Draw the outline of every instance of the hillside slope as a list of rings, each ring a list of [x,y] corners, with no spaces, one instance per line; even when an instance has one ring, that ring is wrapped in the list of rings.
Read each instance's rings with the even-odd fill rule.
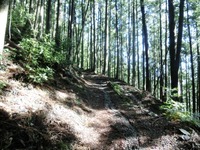
[[[159,109],[161,102],[153,97],[147,92],[141,91],[122,82],[117,80],[111,79],[105,76],[99,75],[89,72],[82,72],[80,76],[73,70],[68,70],[68,74],[57,75],[54,80],[43,85],[34,85],[20,81],[20,77],[14,78],[24,70],[19,65],[15,64],[8,60],[4,60],[0,72],[1,89],[0,102],[0,149],[67,149],[77,149],[82,150],[87,149],[112,150],[135,149],[153,150],[154,149],[200,149],[200,136],[199,129],[177,121],[170,121],[163,116]]]

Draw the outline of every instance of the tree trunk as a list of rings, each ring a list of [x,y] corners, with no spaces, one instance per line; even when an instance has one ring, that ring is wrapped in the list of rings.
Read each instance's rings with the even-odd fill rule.
[[[9,1],[9,6],[8,15],[7,13],[8,17],[7,22],[8,20],[6,32],[7,37],[4,37],[7,39],[8,37],[8,40],[11,40],[12,36],[11,30],[12,24],[12,20],[13,6],[13,1]]]
[[[143,36],[143,40],[145,51],[146,69],[145,67],[146,71],[146,90],[150,92],[151,92],[151,86],[150,79],[149,64],[149,58],[148,54],[149,48],[148,39],[148,35],[146,23],[144,3],[144,0],[140,0],[141,9],[142,17],[142,24]]]
[[[119,38],[118,23],[118,11],[117,0],[115,0],[115,14],[116,12],[115,17],[116,20],[115,21],[116,35],[116,42],[117,46],[116,44],[117,56],[117,60],[116,73],[115,78],[118,79],[119,79],[119,75],[120,61],[120,56],[119,52],[120,54],[119,49]]]
[[[174,14],[174,9],[173,0],[168,0],[168,4],[169,10],[168,9],[169,15],[168,13],[169,21],[169,46],[170,58],[171,74],[171,89],[178,88],[178,74],[174,72],[176,72],[175,59],[175,36],[174,31],[175,27]]]
[[[111,48],[110,44],[111,36],[111,1],[109,1],[109,27],[108,31],[109,29],[108,34],[109,32],[108,39],[109,39],[108,42],[109,40],[108,45],[108,77],[111,77],[111,63],[112,65],[111,60],[111,51],[110,46]]]
[[[137,12],[138,6],[138,1],[136,0],[136,23],[137,27],[136,32],[136,36],[137,50],[137,77],[138,85],[138,89],[140,89],[140,63],[139,48],[139,37],[138,39],[139,35],[139,26],[138,21],[139,23],[138,18],[138,10]]]
[[[197,49],[197,56],[198,54],[197,63],[197,90],[196,95],[197,93],[196,97],[197,95],[197,112],[200,113],[200,55],[199,44],[198,40],[199,42],[199,32],[197,22],[196,23],[196,33],[197,47],[196,45]],[[199,118],[200,120],[200,117]]]
[[[32,4],[33,4],[33,0],[30,0],[29,5],[29,13],[30,15],[33,11]]]
[[[186,61],[186,75],[185,79],[186,77],[185,81],[186,79],[185,83],[186,81],[185,85],[186,97],[185,99],[186,103],[186,110],[189,111],[190,111],[190,106],[189,101],[190,103],[188,96],[189,89],[188,91],[189,87],[188,86],[188,67],[187,58],[185,55]]]
[[[161,15],[162,11],[161,8],[162,0],[160,0],[159,7],[159,17],[160,23],[159,21],[160,27],[160,42],[159,40],[160,44],[160,98],[162,101],[163,97],[163,84],[164,86],[163,77],[163,57],[162,42],[162,13]]]
[[[4,0],[0,2],[0,18],[1,22],[0,35],[0,55],[4,54],[3,53],[3,49],[4,45],[5,35],[7,22],[8,10],[9,6],[9,2],[8,0]]]
[[[56,27],[55,40],[56,45],[59,49],[60,45],[60,22],[59,24],[60,20],[60,0],[57,0],[57,8],[56,21]]]
[[[127,51],[127,65],[128,63],[127,72],[127,83],[130,84],[130,79],[131,73],[130,75],[131,71],[131,19],[130,4],[131,6],[130,0],[128,0],[128,12],[127,21],[128,19],[127,29],[128,29],[127,33],[128,39],[127,37],[128,41],[128,45],[126,46],[127,48],[125,49],[129,49]]]
[[[51,23],[51,3],[52,5],[51,0],[48,0],[47,3],[46,16],[46,32],[45,30],[46,34],[50,33]]]
[[[38,0],[37,3],[35,16],[34,25],[34,30],[37,31],[38,25],[39,14],[40,12],[39,13],[40,9],[40,0]],[[35,36],[37,36],[36,34]]]
[[[192,97],[193,107],[192,109],[194,114],[196,111],[196,107],[195,92],[195,82],[194,75],[195,77],[194,72],[194,65],[193,58],[192,43],[191,35],[190,26],[189,17],[188,6],[189,8],[188,0],[186,1],[187,3],[187,21],[188,35],[189,41],[190,55],[191,68],[192,82]]]
[[[96,20],[95,13],[95,0],[93,0],[93,71],[95,71],[96,65],[96,24],[95,21],[96,23],[95,18]]]
[[[70,0],[69,3],[69,13],[68,28],[68,38],[67,43],[68,41],[67,46],[67,57],[66,57],[68,61],[68,64],[71,64],[71,60],[72,56],[71,57],[72,53],[72,47],[73,49],[72,43],[73,39],[72,41],[73,37],[73,29],[74,13],[74,0]]]
[[[107,26],[108,22],[107,24],[108,20],[107,17],[108,19],[108,0],[105,0],[105,21],[104,36],[104,58],[103,62],[104,62],[102,73],[103,74],[107,73],[106,72],[106,68],[107,66],[106,67],[107,63],[107,36],[108,24]]]
[[[133,1],[133,5],[132,16],[132,84],[135,88],[136,78],[136,70],[135,65],[136,67],[135,53],[136,55],[135,50],[136,50],[135,45],[135,35],[136,37],[135,32],[135,1]]]
[[[177,98],[178,90],[178,74],[180,63],[180,56],[182,41],[183,22],[184,10],[183,12],[184,4],[184,0],[180,0],[179,13],[179,22],[178,31],[177,46],[177,50],[175,50],[175,36],[174,31],[175,27],[174,14],[174,7],[173,0],[169,0],[168,2],[169,12],[169,43],[170,57],[171,75],[171,83],[172,95],[174,95],[174,100],[178,101],[178,96]]]
[[[165,79],[165,83],[164,86],[165,84],[164,96],[163,101],[166,101],[167,99],[167,92],[168,78],[168,65],[167,61],[168,51],[168,45],[167,41],[168,37],[168,28],[167,30],[168,23],[167,14],[166,12],[165,19],[165,56],[164,60],[165,70],[165,77],[164,75]],[[167,5],[168,5],[166,0],[166,8],[165,9],[167,13]]]
[[[38,32],[38,37],[41,38],[43,34],[44,28],[44,0],[41,0],[40,9],[39,22],[39,26],[38,31],[39,33]]]
[[[90,3],[90,13],[91,11],[90,20],[90,67],[91,71],[95,71],[95,68],[92,67],[94,67],[93,62],[94,64],[93,59],[94,52],[93,54],[93,47],[92,49],[93,45],[93,25],[92,21],[93,21],[92,13],[93,7],[92,8],[92,3]]]

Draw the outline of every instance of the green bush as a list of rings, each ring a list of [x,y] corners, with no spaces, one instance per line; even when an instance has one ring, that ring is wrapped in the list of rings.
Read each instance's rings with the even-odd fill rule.
[[[7,87],[7,83],[3,81],[0,80],[0,95],[2,93],[3,89]]]
[[[35,83],[39,83],[40,84],[46,81],[48,81],[48,80],[53,78],[53,76],[54,72],[52,68],[47,67],[45,68],[40,68],[42,67],[35,68],[27,67],[29,70],[28,79],[33,82]]]
[[[115,92],[119,95],[122,95],[122,90],[121,86],[116,83],[112,82],[110,82],[110,85]]]
[[[185,103],[183,103],[175,101],[171,98],[167,100],[160,108],[165,111],[164,115],[173,120],[178,120],[184,122],[188,122],[200,127],[200,121],[192,116],[190,112],[186,111],[186,107]]]
[[[44,36],[44,38],[40,40],[38,40],[35,38],[24,38],[20,43],[21,48],[22,46],[22,50],[18,51],[14,57],[15,59],[20,60],[23,62],[27,77],[28,80],[35,83],[42,83],[49,80],[53,78],[54,73],[54,69],[53,68],[55,64],[60,64],[64,62],[65,60],[63,53],[55,50],[55,46],[54,42],[52,42],[48,36]]]
[[[22,40],[22,38],[26,37],[26,38],[34,36],[35,32],[33,29],[34,21],[34,14],[31,14],[27,12],[27,8],[21,5],[22,4],[17,4],[16,6],[15,4],[15,9],[13,9],[12,16],[12,26],[11,30],[12,36],[12,40],[18,43],[18,42]]]

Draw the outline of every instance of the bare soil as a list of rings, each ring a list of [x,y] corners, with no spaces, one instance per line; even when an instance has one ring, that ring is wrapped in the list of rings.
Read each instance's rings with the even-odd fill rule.
[[[0,149],[12,150],[19,149],[35,149],[82,150],[132,150],[136,149],[143,150],[153,150],[196,149],[200,149],[200,132],[199,128],[177,121],[170,121],[163,115],[159,108],[162,102],[156,99],[147,92],[139,90],[120,81],[109,78],[105,76],[99,75],[89,72],[82,72],[81,75],[57,75],[54,80],[42,85],[34,85],[22,82],[20,76],[24,69],[8,60],[4,60],[0,72],[0,81],[4,82],[8,85],[0,91]],[[110,85],[110,81],[119,84],[124,92],[120,95],[115,92]],[[189,134],[181,132],[185,130]]]

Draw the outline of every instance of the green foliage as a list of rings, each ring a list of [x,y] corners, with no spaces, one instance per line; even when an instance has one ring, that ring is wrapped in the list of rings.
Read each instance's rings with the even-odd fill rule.
[[[44,38],[40,40],[38,40],[35,38],[25,38],[20,42],[20,46],[21,46],[23,50],[18,51],[14,57],[15,59],[20,60],[23,62],[25,70],[26,70],[28,80],[35,83],[42,83],[49,80],[49,79],[53,78],[54,70],[53,68],[55,64],[60,64],[64,62],[65,58],[62,52],[55,52],[55,45],[50,39],[48,36],[44,36]]]
[[[0,81],[0,94],[3,90],[3,89],[7,87],[7,83],[6,83],[2,81]]]
[[[39,83],[39,84],[49,80],[50,79],[54,78],[53,77],[54,72],[52,68],[46,67],[47,68],[42,68],[38,67],[38,68],[36,67],[34,71],[33,68],[29,67],[29,70],[30,72],[28,76],[29,80],[35,83]]]
[[[71,144],[70,143],[66,143],[62,141],[56,146],[61,150],[71,150],[72,148]]]
[[[81,105],[81,103],[82,103],[80,99],[76,99],[75,102],[77,105]]]
[[[1,90],[7,86],[7,84],[5,82],[1,81],[0,82],[0,90]]]
[[[164,110],[165,110],[165,115],[166,115],[172,119],[177,120],[175,119],[180,119],[185,117],[189,114],[186,113],[184,103],[182,103],[175,101],[171,99],[170,99],[166,101],[160,108]]]
[[[34,33],[33,26],[34,18],[34,14],[30,14],[27,12],[27,8],[26,8],[20,4],[18,3],[19,4],[15,5],[15,9],[13,9],[12,16],[12,29],[11,27],[12,33],[12,38],[13,40],[18,42],[19,41],[23,38],[26,37],[33,37]]]
[[[115,92],[119,95],[122,95],[122,91],[121,86],[116,83],[112,82],[110,82],[110,85]]]
[[[169,118],[173,120],[178,120],[183,122],[187,122],[191,123],[200,127],[200,121],[197,119],[196,119],[192,116],[191,115],[188,111],[186,111],[185,103],[178,102],[173,100],[173,98],[172,100],[171,98],[167,100],[160,108],[165,111],[164,115],[165,115]]]

